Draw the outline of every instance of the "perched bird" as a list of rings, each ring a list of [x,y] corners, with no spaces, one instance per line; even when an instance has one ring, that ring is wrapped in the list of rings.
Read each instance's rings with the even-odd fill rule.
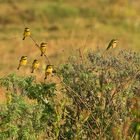
[[[25,66],[27,63],[27,56],[22,56],[19,62],[19,66],[18,66],[17,70],[19,70],[21,66]]]
[[[30,29],[29,28],[25,28],[24,31],[23,35],[23,39],[24,41],[26,37],[31,35]]]
[[[117,40],[116,39],[112,39],[109,44],[107,48],[105,49],[108,50],[111,48],[115,48],[117,45]]]
[[[51,75],[53,72],[53,67],[52,66],[54,65],[47,65],[45,71],[45,78],[43,79],[47,79],[48,75]]]
[[[40,47],[41,55],[42,57],[44,53],[45,55],[47,43],[41,43]]]
[[[39,68],[39,64],[38,60],[35,59],[32,64],[32,69],[31,73],[32,73],[37,69]]]

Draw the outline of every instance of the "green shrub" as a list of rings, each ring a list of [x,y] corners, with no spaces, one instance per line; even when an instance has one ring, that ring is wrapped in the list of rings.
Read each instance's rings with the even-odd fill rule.
[[[101,53],[95,52],[90,52],[88,55],[88,60],[84,60],[81,64],[75,57],[71,57],[68,64],[62,66],[60,73],[63,78],[63,82],[65,89],[65,94],[72,100],[70,104],[66,106],[67,110],[71,116],[67,122],[69,123],[72,117],[73,118],[73,122],[67,131],[68,131],[70,136],[69,139],[103,139],[103,138],[108,139],[116,139],[114,138],[123,139],[129,138],[133,135],[131,131],[125,136],[123,129],[124,125],[128,118],[133,121],[134,117],[131,113],[131,110],[128,105],[127,100],[137,96],[135,91],[139,84],[139,77],[138,79],[140,64],[140,57],[136,54],[132,52],[128,52],[124,50],[115,55],[110,55],[110,56],[106,54],[102,55]],[[66,136],[66,132],[62,135]],[[65,130],[69,124],[67,124]]]
[[[14,74],[12,74],[8,76],[0,79],[0,84],[7,89],[7,104],[5,105],[1,105],[1,109],[0,118],[1,119],[0,128],[1,132],[0,133],[0,139],[4,140],[9,138],[12,139],[19,139],[23,140],[34,139],[36,140],[36,138],[45,137],[47,131],[53,127],[53,123],[55,123],[57,115],[55,111],[55,105],[53,100],[55,95],[55,84],[53,83],[48,84],[42,83],[36,83],[34,77],[18,77]],[[30,102],[25,100],[29,99],[27,98],[32,99],[33,103],[28,103]]]

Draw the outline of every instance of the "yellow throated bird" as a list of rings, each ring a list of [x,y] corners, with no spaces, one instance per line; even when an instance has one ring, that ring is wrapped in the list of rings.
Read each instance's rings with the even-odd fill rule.
[[[45,71],[45,78],[43,79],[47,79],[48,75],[51,75],[53,73],[53,69],[52,65],[47,65]]]
[[[107,48],[105,49],[108,50],[111,48],[115,48],[117,45],[117,40],[116,39],[112,39],[109,44]]]
[[[17,69],[19,70],[21,66],[25,66],[27,63],[27,56],[22,56],[19,62],[19,65]]]
[[[44,53],[45,55],[47,43],[41,43],[40,47],[41,55],[42,57]]]
[[[32,73],[37,69],[39,68],[39,64],[38,60],[35,59],[32,64],[32,69],[31,73]]]
[[[25,28],[24,31],[23,35],[23,39],[24,41],[26,37],[31,35],[30,29],[29,28]]]

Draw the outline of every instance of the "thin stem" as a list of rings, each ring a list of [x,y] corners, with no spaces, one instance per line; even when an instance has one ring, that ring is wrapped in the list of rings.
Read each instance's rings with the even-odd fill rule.
[[[96,133],[94,131],[89,122],[88,120],[87,122],[89,127],[92,131],[95,136],[98,137]]]
[[[30,36],[31,39],[35,44],[39,49],[40,47],[37,43],[33,38],[34,37]]]
[[[83,52],[88,42],[88,40],[90,36],[90,34],[88,34],[86,39],[85,42],[84,46],[83,47]]]
[[[81,49],[79,47],[78,52],[79,50],[79,56],[81,60],[82,64],[83,62],[83,55]]]
[[[36,47],[38,47],[40,50],[40,47],[36,41],[34,40],[32,36],[30,36],[31,40],[35,43]],[[49,65],[50,64],[51,64],[49,59],[47,55],[45,53],[44,55]]]

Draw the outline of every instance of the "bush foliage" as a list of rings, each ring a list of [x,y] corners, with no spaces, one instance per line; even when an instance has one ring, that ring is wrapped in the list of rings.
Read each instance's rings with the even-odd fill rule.
[[[56,77],[58,77],[61,85],[57,86],[57,83],[37,82],[35,77],[20,77],[14,74],[8,76],[0,79],[0,85],[6,89],[6,94],[7,100],[6,104],[2,104],[0,108],[0,140],[11,139],[31,140],[42,139],[68,139],[66,140],[80,139],[84,140],[91,139],[127,139],[134,138],[139,139],[140,127],[140,112],[138,111],[139,103],[139,93],[140,75],[139,71],[140,63],[140,59],[139,55],[133,52],[129,52],[124,50],[114,55],[103,54],[95,52],[88,53],[87,57],[80,60],[78,57],[73,56],[68,59],[68,63],[60,66],[58,69]]]

